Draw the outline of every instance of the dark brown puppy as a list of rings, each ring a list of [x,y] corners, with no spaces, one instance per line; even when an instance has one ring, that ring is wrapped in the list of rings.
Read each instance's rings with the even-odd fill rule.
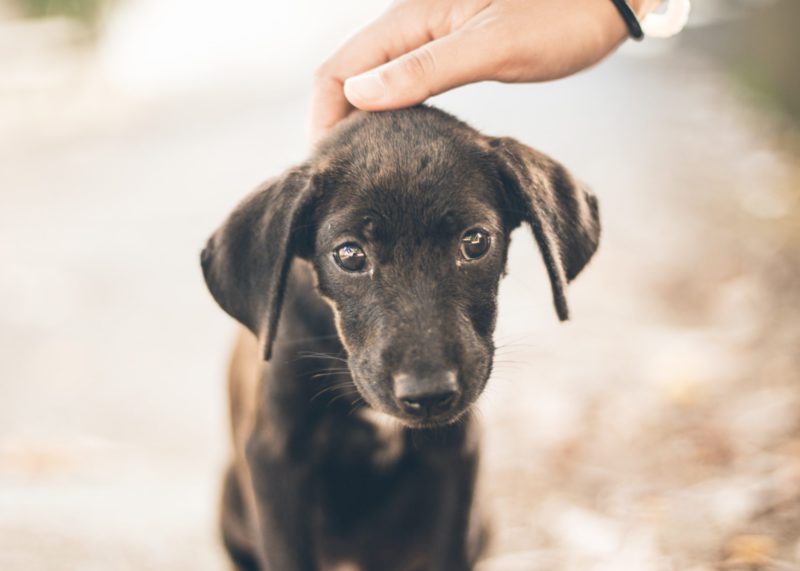
[[[207,285],[221,307],[244,326],[232,360],[230,383],[235,455],[225,486],[222,524],[227,548],[239,568],[278,571],[346,570],[383,571],[459,571],[472,569],[485,539],[472,500],[479,448],[469,412],[491,373],[498,282],[503,272],[511,231],[525,221],[531,226],[547,269],[559,318],[567,319],[565,284],[579,273],[598,247],[599,229],[597,202],[559,164],[514,140],[486,137],[439,110],[421,107],[377,114],[356,114],[334,130],[308,161],[270,181],[246,198],[210,240],[201,257]],[[385,430],[385,419],[395,419],[395,426]]]

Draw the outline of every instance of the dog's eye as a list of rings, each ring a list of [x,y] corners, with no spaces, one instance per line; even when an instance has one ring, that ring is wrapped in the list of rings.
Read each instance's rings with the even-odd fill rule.
[[[468,260],[475,260],[485,255],[489,248],[490,244],[490,238],[487,232],[481,229],[477,228],[466,232],[461,239],[460,249],[463,257]]]
[[[347,243],[338,247],[334,252],[334,258],[337,264],[343,269],[349,272],[360,272],[366,267],[367,257],[363,249],[357,243]]]

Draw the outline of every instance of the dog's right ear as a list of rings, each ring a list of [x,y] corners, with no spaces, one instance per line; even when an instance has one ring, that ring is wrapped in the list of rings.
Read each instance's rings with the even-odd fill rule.
[[[301,246],[307,226],[303,221],[311,203],[314,184],[307,165],[290,170],[280,177],[266,182],[240,203],[226,221],[211,237],[201,255],[201,263],[206,283],[214,299],[226,312],[253,332],[261,342],[264,358],[269,360],[278,324],[287,278],[293,257]]]

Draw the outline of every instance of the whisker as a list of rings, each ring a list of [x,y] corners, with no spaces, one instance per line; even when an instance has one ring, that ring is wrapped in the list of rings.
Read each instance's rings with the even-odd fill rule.
[[[353,396],[353,393],[343,392],[342,393],[335,396],[329,401],[328,406],[331,406],[336,402],[344,398],[349,396]]]
[[[335,353],[329,352],[316,351],[308,350],[303,351],[299,351],[298,354],[311,355],[318,355],[336,357],[343,357],[343,353],[340,351]]]
[[[311,379],[329,378],[336,377],[342,377],[351,374],[347,371],[343,371],[341,372],[323,372],[314,374],[309,377]]]
[[[349,367],[344,367],[337,364],[333,366],[316,369],[319,371],[337,371],[335,372],[351,370],[350,369]]]
[[[342,371],[349,371],[350,369],[349,367],[333,366],[334,367],[329,367],[317,370],[320,371],[325,371],[325,372],[329,371],[333,371],[337,372]]]
[[[339,338],[339,334],[330,334],[328,335],[324,335],[294,338],[294,339],[285,340],[285,343],[291,344],[298,343],[304,343],[309,341],[313,341],[327,339],[332,339]]]
[[[358,411],[361,407],[360,405],[368,406],[366,402],[357,390],[356,392],[358,393],[355,399],[350,402],[350,410],[346,416],[352,416],[352,414]]]
[[[324,388],[319,391],[313,396],[312,397],[309,402],[313,402],[318,398],[323,395],[331,392],[338,389],[338,387],[334,386],[330,386]]]
[[[350,383],[348,382],[339,382],[322,388],[311,398],[309,402],[313,402],[323,395],[335,392],[339,393],[330,401],[333,402],[340,397],[351,395],[358,390]]]
[[[329,359],[337,361],[344,363],[348,363],[348,359],[344,358],[341,353],[337,354],[320,352],[308,351],[300,351],[294,361],[297,361],[303,359]]]

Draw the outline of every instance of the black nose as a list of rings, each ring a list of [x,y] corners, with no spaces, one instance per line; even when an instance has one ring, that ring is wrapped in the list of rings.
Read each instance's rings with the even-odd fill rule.
[[[418,376],[403,374],[396,375],[394,379],[395,396],[399,405],[406,413],[422,417],[436,416],[450,410],[456,402],[459,395],[456,372],[452,371],[444,371],[437,374]]]
[[[441,393],[435,394],[428,396],[421,396],[407,397],[400,399],[400,403],[404,410],[409,413],[420,416],[432,416],[443,413],[450,409],[457,395],[456,391],[448,391]]]

